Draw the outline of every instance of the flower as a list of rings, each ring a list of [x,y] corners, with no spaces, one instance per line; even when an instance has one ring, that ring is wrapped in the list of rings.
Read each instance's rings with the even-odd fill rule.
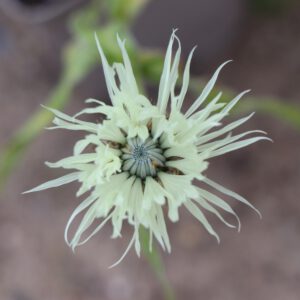
[[[72,155],[54,163],[45,163],[52,168],[60,168],[75,170],[62,177],[47,182],[29,191],[34,192],[63,185],[77,180],[81,185],[77,193],[78,197],[89,192],[89,196],[73,211],[65,230],[65,240],[70,247],[74,248],[85,243],[93,236],[109,221],[113,229],[112,238],[120,237],[124,220],[133,226],[133,234],[130,242],[120,261],[134,244],[137,255],[140,254],[139,229],[142,225],[149,230],[150,248],[154,236],[164,250],[172,251],[165,221],[166,215],[173,223],[179,220],[179,208],[183,206],[219,241],[219,237],[204,215],[203,210],[211,212],[229,227],[240,229],[240,220],[232,208],[221,198],[206,189],[208,187],[252,207],[259,215],[259,211],[244,198],[209,179],[203,173],[208,167],[208,160],[265,139],[264,132],[256,130],[249,131],[232,136],[231,131],[249,120],[252,114],[224,126],[220,123],[248,90],[243,92],[227,103],[220,103],[221,92],[207,104],[203,104],[211,92],[219,74],[226,62],[218,68],[203,90],[201,94],[185,112],[182,108],[188,89],[191,59],[195,48],[190,52],[183,74],[183,81],[180,91],[176,93],[181,46],[178,38],[173,30],[167,49],[160,82],[157,102],[153,104],[148,98],[140,93],[125,46],[125,42],[117,38],[124,62],[109,65],[96,35],[96,40],[103,66],[107,88],[112,105],[91,98],[85,102],[97,105],[85,109],[74,116],[69,116],[59,111],[49,108],[55,116],[52,129],[82,130],[89,133],[75,144]],[[78,118],[81,114],[103,114],[104,121],[100,124],[83,121]],[[81,212],[85,212],[74,236],[69,240],[69,227]],[[228,222],[220,214],[219,209],[231,214],[238,220],[236,226]],[[86,238],[82,237],[95,221],[100,223]],[[178,47],[174,56],[173,51],[175,42]]]

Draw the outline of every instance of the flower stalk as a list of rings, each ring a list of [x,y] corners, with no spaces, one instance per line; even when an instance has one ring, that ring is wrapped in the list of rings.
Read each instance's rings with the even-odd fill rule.
[[[160,253],[158,249],[155,244],[152,248],[152,250],[149,249],[149,234],[145,228],[141,227],[139,231],[142,252],[149,265],[153,271],[153,272],[160,284],[164,295],[164,299],[167,300],[176,300],[175,293],[168,279],[163,261]]]

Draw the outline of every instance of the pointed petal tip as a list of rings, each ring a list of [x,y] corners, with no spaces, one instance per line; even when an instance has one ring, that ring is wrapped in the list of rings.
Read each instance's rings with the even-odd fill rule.
[[[52,108],[44,104],[40,104],[40,106],[44,109],[49,110],[47,111],[53,112],[54,108]]]
[[[21,193],[22,195],[27,194],[32,192],[32,188],[31,190],[28,190]]]
[[[263,136],[261,136],[259,140],[264,140],[268,141],[272,143],[274,143],[274,141],[270,138]],[[268,133],[264,132],[262,133],[266,134]]]
[[[239,233],[241,230],[241,222],[237,214],[236,216],[238,224],[237,229]]]
[[[233,60],[228,60],[226,61],[220,65],[218,69],[216,69],[220,71],[222,69],[224,69],[222,68],[228,64],[233,62]]]
[[[228,226],[226,227],[233,228],[231,229],[236,228],[238,227],[229,223],[225,224]]]
[[[251,89],[246,89],[248,90],[244,90],[243,92],[241,92],[242,97],[243,96],[246,94],[247,94],[251,92]]]
[[[94,37],[97,42],[98,40],[98,36],[95,30],[94,33]]]
[[[94,36],[98,50],[100,53],[101,54],[102,53],[102,49],[100,41],[98,36],[96,32],[94,32]]]
[[[123,44],[124,45],[126,41],[126,39],[124,39],[122,40],[118,32],[116,34],[117,41],[119,44]]]
[[[261,221],[262,219],[262,215],[258,209],[257,211],[256,211],[260,219]]]
[[[251,208],[255,211],[259,218],[260,219],[262,219],[262,215],[258,209],[253,205],[249,203],[248,206],[250,206],[250,208]]]
[[[195,45],[192,49],[190,53],[194,53],[194,52],[198,47],[198,45]]]
[[[178,30],[178,28],[173,28],[172,31],[171,35],[170,40],[173,40],[175,37],[178,41],[179,40],[178,36],[176,34]]]
[[[118,260],[114,263],[107,268],[109,269],[114,268],[116,266],[121,263],[129,251],[132,247],[136,238],[136,232],[134,232],[130,242],[129,243],[126,249],[123,254],[120,258],[119,260]]]
[[[108,270],[113,268],[118,265],[115,263],[111,265],[107,268]]]
[[[176,28],[173,28],[172,31],[172,35],[176,35],[174,34],[180,29]]]

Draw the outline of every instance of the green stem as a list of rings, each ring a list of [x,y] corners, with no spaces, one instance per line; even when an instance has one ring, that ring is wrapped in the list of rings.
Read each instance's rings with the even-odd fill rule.
[[[282,121],[291,126],[295,129],[300,130],[300,106],[288,103],[284,99],[280,99],[273,97],[259,97],[245,96],[245,98],[241,100],[233,110],[234,113],[246,113],[255,111],[272,117],[281,121]],[[192,78],[190,84],[190,89],[193,94],[199,95],[206,84],[199,78]],[[222,95],[220,102],[224,102],[226,103],[233,99],[237,94],[237,93],[230,89],[225,87],[221,87]],[[208,98],[208,102],[217,95],[220,89],[214,88]]]
[[[6,180],[12,172],[17,164],[20,160],[21,156],[26,148],[35,137],[48,125],[51,120],[53,116],[48,110],[40,109],[24,124],[6,146],[2,152],[0,158],[0,188],[2,188]],[[64,107],[70,97],[70,95],[75,84],[71,82],[66,82],[66,80],[61,80],[59,84],[52,94],[49,101],[47,105],[48,105],[54,108],[60,109]]]
[[[257,111],[266,114],[270,115],[273,117],[283,121],[298,130],[300,130],[300,106],[288,103],[284,103],[284,100],[279,100],[275,98],[260,98],[248,97],[245,101],[241,102],[237,107],[236,112],[242,112]]]
[[[152,251],[150,251],[149,246],[149,234],[147,230],[143,227],[141,227],[140,232],[140,238],[142,251],[146,259],[153,271],[155,275],[160,283],[161,284],[164,295],[164,299],[167,300],[174,300],[176,299],[175,294],[173,290],[167,277],[164,265],[160,254],[157,248],[154,245]]]

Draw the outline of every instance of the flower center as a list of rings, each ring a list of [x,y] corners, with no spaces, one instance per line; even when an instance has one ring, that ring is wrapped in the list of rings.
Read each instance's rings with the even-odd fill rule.
[[[157,169],[163,167],[166,160],[163,155],[163,151],[160,147],[159,143],[149,138],[144,141],[137,137],[128,139],[126,147],[122,148],[122,153],[121,157],[123,161],[122,170],[124,171],[128,171],[131,175],[135,175],[142,178],[149,176],[155,177],[157,173]]]

